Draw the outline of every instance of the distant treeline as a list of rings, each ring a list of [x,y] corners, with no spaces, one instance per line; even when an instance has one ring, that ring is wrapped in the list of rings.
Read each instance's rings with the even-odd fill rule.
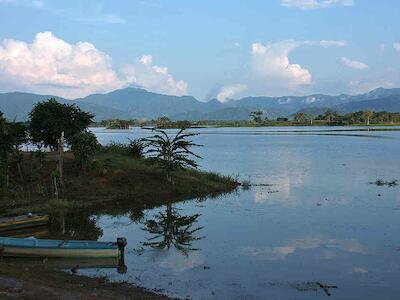
[[[186,120],[178,121],[174,121],[169,118],[164,116],[154,120],[139,120],[135,119],[129,120],[114,119],[110,120],[104,120],[100,122],[92,123],[92,127],[105,127],[109,129],[128,129],[131,127],[155,127],[164,129],[169,128],[185,128],[192,127],[215,126],[240,127],[251,126],[329,126],[352,125],[400,125],[400,113],[384,112],[361,111],[345,114],[341,114],[332,110],[327,110],[324,114],[316,115],[299,112],[293,115],[289,118],[285,117],[279,117],[275,119],[267,119],[263,111],[253,111],[249,116],[249,120],[213,120],[191,121]]]
[[[117,119],[103,120],[99,122],[95,122],[90,125],[96,127],[105,127],[108,129],[128,129],[131,127],[155,127],[163,129],[172,128],[187,128],[193,126],[194,122],[186,121],[187,120],[181,121],[173,121],[167,117],[161,117],[155,120],[139,120],[135,119],[127,120]]]

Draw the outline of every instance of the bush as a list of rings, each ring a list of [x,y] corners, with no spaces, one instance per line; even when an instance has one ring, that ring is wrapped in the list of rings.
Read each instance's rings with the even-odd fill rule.
[[[105,153],[128,155],[129,155],[129,150],[128,146],[121,143],[115,142],[110,142],[108,145],[104,146],[101,147],[101,151]]]
[[[130,140],[130,142],[128,146],[128,150],[130,155],[136,158],[142,158],[144,155],[144,150],[146,146],[143,140],[141,139],[132,139],[134,140]]]
[[[85,169],[98,150],[100,149],[100,146],[95,135],[90,132],[85,131],[74,135],[72,139],[72,145],[71,149],[73,152],[75,157],[80,163],[82,169]]]

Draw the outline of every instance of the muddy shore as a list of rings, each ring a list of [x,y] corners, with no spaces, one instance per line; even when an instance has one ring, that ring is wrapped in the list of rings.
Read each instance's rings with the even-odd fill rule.
[[[103,278],[91,278],[77,274],[68,273],[47,268],[45,264],[41,265],[26,264],[22,263],[17,264],[8,262],[4,258],[0,262],[0,298],[5,300],[12,299],[37,300],[40,299],[74,300],[93,299],[118,299],[153,300],[172,299],[127,283],[113,283]]]

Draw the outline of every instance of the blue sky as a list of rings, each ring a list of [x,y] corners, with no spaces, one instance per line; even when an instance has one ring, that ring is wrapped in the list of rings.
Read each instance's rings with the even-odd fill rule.
[[[372,1],[364,0],[292,0],[242,1],[229,0],[175,1],[148,0],[132,1],[100,1],[0,0],[0,92],[19,90],[55,94],[70,98],[80,97],[95,92],[103,92],[131,85],[162,93],[178,95],[193,95],[203,101],[216,97],[221,101],[249,95],[298,95],[314,93],[338,94],[343,93],[359,93],[378,87],[400,87],[400,2],[393,0]]]

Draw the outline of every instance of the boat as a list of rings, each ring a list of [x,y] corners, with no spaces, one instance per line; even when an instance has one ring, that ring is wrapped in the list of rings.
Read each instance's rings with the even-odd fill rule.
[[[26,228],[30,228],[38,226],[42,226],[47,224],[49,220],[49,216],[47,215],[34,214],[28,213],[30,214],[25,215],[10,217],[8,217],[0,218],[0,231],[8,231],[21,229]]]
[[[18,238],[0,237],[0,256],[9,257],[31,257],[54,258],[101,258],[118,257],[120,254],[123,255],[123,251],[126,244],[126,238],[118,238],[116,242],[83,241],[77,240],[54,240],[44,239],[22,238]]]
[[[25,228],[13,230],[4,231],[0,231],[0,237],[5,237],[22,238],[26,238],[30,237],[37,238],[44,238],[48,236],[49,235],[49,231],[47,226],[45,224],[44,226],[40,226],[29,228]]]
[[[51,258],[45,259],[38,257],[34,257],[24,258],[18,257],[12,258],[7,258],[7,262],[33,266],[38,265],[44,265],[50,268],[55,269],[70,269],[78,265],[80,269],[91,269],[96,268],[100,269],[111,268],[117,268],[119,264],[119,258],[115,257],[99,258]]]

